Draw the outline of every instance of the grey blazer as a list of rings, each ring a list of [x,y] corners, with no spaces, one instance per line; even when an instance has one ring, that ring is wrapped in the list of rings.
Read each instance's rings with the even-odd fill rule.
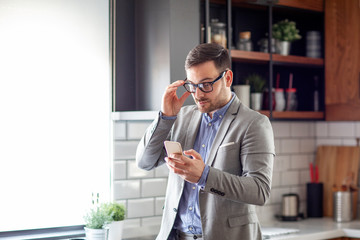
[[[275,153],[274,140],[271,124],[267,117],[250,109],[241,103],[236,96],[224,117],[215,138],[206,163],[210,168],[205,188],[199,191],[199,201],[203,236],[204,240],[233,240],[238,239],[245,240],[262,239],[261,231],[254,205],[264,205],[270,195],[273,163]],[[196,106],[185,106],[180,111],[176,120],[164,120],[159,117],[152,123],[141,140],[137,148],[136,159],[139,168],[149,170],[165,163],[164,157],[166,153],[163,146],[165,140],[179,141],[185,150],[192,149],[195,141],[201,120],[201,115]],[[184,180],[175,174],[169,172],[167,191],[164,206],[161,228],[157,240],[171,239],[170,235],[176,216],[178,206],[184,185]]]

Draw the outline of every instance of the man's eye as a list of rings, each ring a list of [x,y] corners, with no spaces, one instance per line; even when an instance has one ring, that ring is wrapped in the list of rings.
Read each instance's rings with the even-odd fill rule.
[[[211,84],[209,83],[203,83],[203,87],[206,88],[211,86]]]

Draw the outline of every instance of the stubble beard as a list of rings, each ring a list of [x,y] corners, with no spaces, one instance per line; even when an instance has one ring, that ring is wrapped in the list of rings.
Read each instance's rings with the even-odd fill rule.
[[[214,111],[220,108],[217,104],[215,105],[214,103],[210,102],[209,103],[209,99],[203,98],[201,99],[196,99],[195,101],[197,105],[199,111],[203,113],[209,113]],[[205,104],[201,104],[200,102],[205,102]]]

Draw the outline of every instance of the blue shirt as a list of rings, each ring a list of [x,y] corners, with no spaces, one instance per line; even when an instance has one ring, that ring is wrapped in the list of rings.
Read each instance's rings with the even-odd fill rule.
[[[178,208],[177,216],[174,224],[174,228],[179,230],[183,232],[195,234],[202,234],[201,220],[200,217],[199,200],[198,202],[199,192],[200,188],[204,188],[206,183],[207,177],[211,166],[205,165],[205,167],[201,177],[198,183],[194,184],[185,181],[184,189],[180,201]],[[219,128],[223,118],[234,98],[234,93],[232,93],[232,99],[223,107],[214,113],[212,118],[206,113],[202,115],[199,131],[196,138],[193,149],[198,152],[201,156],[205,163],[209,153],[214,139]]]

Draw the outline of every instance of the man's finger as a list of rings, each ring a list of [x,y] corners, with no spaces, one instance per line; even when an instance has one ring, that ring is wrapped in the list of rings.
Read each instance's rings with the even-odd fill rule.
[[[184,154],[188,155],[193,157],[193,159],[202,159],[200,154],[194,150],[192,149],[184,151]]]

